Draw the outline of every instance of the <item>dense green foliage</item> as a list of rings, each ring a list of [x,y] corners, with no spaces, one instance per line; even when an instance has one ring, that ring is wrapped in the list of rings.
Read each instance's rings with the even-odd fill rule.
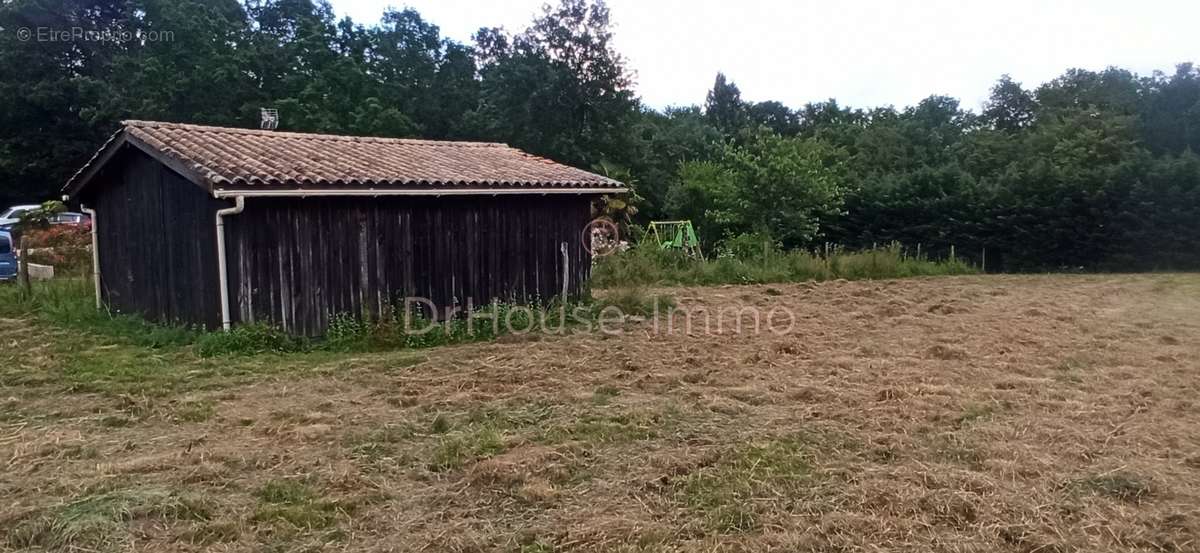
[[[637,187],[636,210],[623,201],[605,207],[637,220],[689,218],[696,222],[708,251],[744,233],[768,233],[786,249],[823,249],[828,242],[859,250],[896,241],[944,258],[951,246],[976,263],[986,250],[990,269],[1139,269],[1200,267],[1200,79],[1200,69],[1181,63],[1173,73],[1139,76],[1115,67],[1099,72],[1073,69],[1033,90],[1002,76],[980,113],[963,110],[955,99],[933,95],[912,107],[852,109],[831,100],[793,108],[776,101],[746,102],[732,79],[720,73],[702,105],[654,110],[638,103],[626,61],[612,48],[608,9],[600,1],[568,0],[547,8],[521,33],[482,28],[468,45],[450,40],[412,9],[389,10],[372,26],[336,18],[328,3],[309,0],[13,0],[0,6],[0,132],[0,202],[30,202],[55,196],[61,184],[126,117],[253,127],[260,107],[278,107],[285,130],[503,141],[551,159],[620,176]],[[38,31],[77,29],[101,34],[109,39],[40,40]],[[14,29],[29,29],[35,36],[23,39]]]
[[[897,244],[852,253],[835,247],[818,255],[801,250],[782,251],[780,244],[761,234],[743,234],[723,242],[718,256],[714,259],[696,260],[676,250],[663,250],[650,243],[644,243],[627,251],[598,259],[592,281],[596,287],[619,289],[630,287],[658,285],[691,285],[758,284],[830,280],[837,279],[855,280],[974,274],[979,269],[960,258],[954,257],[938,260],[929,259],[925,254],[907,250]]]

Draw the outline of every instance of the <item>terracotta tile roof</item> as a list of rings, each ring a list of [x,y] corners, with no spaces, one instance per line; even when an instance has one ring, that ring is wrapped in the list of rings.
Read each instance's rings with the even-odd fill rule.
[[[623,188],[621,182],[522,152],[505,144],[343,136],[272,131],[131,120],[69,181],[64,190],[76,192],[96,164],[104,164],[108,147],[125,139],[134,141],[193,177],[214,190],[263,187],[286,188],[497,187],[530,187]]]

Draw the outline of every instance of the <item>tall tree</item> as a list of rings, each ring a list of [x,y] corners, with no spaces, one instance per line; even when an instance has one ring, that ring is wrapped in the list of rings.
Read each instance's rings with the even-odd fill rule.
[[[801,129],[799,114],[780,102],[776,101],[766,101],[749,104],[746,111],[749,122],[753,124],[763,126],[780,135],[787,136],[797,135]]]
[[[636,114],[636,103],[631,90],[632,81],[624,59],[613,49],[608,7],[601,1],[564,0],[557,6],[546,6],[542,15],[523,33],[511,37],[499,29],[480,29],[475,38],[481,77],[480,107],[473,120],[480,134],[497,138],[537,153],[580,166],[589,166],[604,159],[621,160],[629,156],[630,143],[626,128]]]
[[[136,32],[146,38],[126,49],[113,65],[107,81],[113,87],[104,108],[116,118],[130,117],[226,125],[248,124],[254,121],[244,110],[257,93],[246,71],[247,53],[242,47],[248,31],[247,16],[241,4],[234,0],[218,0],[202,3],[182,3],[169,0],[143,0],[134,3]]]
[[[1033,95],[1022,87],[1020,83],[1013,81],[1009,75],[1004,74],[992,88],[990,96],[985,105],[982,115],[984,121],[995,129],[1007,132],[1014,132],[1029,126],[1033,121],[1036,105]]]
[[[741,98],[740,91],[736,84],[728,80],[724,74],[719,72],[715,79],[713,87],[706,96],[705,109],[705,115],[713,126],[719,130],[727,137],[735,135],[745,125],[746,117],[746,106]]]
[[[728,237],[755,232],[767,235],[789,248],[811,246],[822,236],[822,222],[840,215],[845,190],[844,169],[841,152],[819,141],[809,139],[785,138],[769,133],[760,133],[742,145],[728,145],[716,162],[691,162],[681,165],[681,181],[670,197],[675,209],[699,222],[703,234],[710,239],[719,232]]]
[[[248,64],[259,93],[259,106],[245,106],[249,113],[257,107],[270,106],[278,108],[281,116],[280,128],[301,131],[338,132],[346,127],[343,88],[338,68],[341,57],[336,50],[336,28],[332,8],[325,0],[315,4],[310,0],[252,0],[247,2],[248,11],[256,26],[249,45],[251,59]]]
[[[1142,81],[1143,106],[1141,116],[1147,144],[1155,153],[1166,153],[1179,154],[1189,149],[1193,152],[1200,152],[1200,68],[1189,62],[1177,66],[1174,73],[1168,77],[1159,72]]]
[[[723,137],[717,129],[709,124],[698,106],[684,107],[670,107],[661,112],[644,108],[630,131],[634,144],[634,153],[629,162],[630,168],[640,184],[640,192],[645,201],[640,211],[647,219],[661,219],[668,216],[668,202],[669,190],[679,182],[678,169],[683,162],[711,159],[721,151]]]
[[[50,196],[111,132],[122,113],[114,110],[109,100],[115,93],[109,79],[114,65],[134,44],[119,40],[45,40],[35,35],[20,35],[21,28],[32,34],[42,29],[60,32],[76,29],[99,36],[120,37],[135,27],[135,8],[131,3],[119,0],[87,1],[17,0],[0,4],[0,65],[0,149],[0,199],[27,203]]]
[[[391,129],[377,129],[395,135],[426,135],[427,122],[438,117],[438,92],[434,87],[443,46],[438,27],[427,22],[414,10],[410,8],[400,11],[390,9],[384,13],[381,24],[373,29],[371,36],[372,49],[370,53],[369,66],[371,73],[380,81],[378,98],[391,112],[390,117],[408,121]],[[447,124],[443,121],[436,121],[437,135],[444,135]]]
[[[1127,70],[1111,67],[1100,72],[1077,69],[1070,69],[1061,76],[1037,88],[1034,94],[1039,106],[1040,111],[1053,112],[1061,110],[1086,109],[1124,114],[1136,113],[1140,102],[1139,84],[1134,74]]]

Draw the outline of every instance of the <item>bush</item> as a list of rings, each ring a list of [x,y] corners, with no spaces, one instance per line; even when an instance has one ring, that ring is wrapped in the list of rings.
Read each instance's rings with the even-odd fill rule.
[[[774,254],[779,254],[781,249],[780,245],[768,235],[764,233],[744,233],[721,242],[718,254],[720,258],[728,257],[748,261],[755,260],[762,261],[768,259]]]
[[[55,225],[45,229],[35,229],[27,231],[21,239],[21,249],[29,250],[26,259],[32,263],[54,266],[59,275],[84,275],[90,272],[92,259],[90,248],[91,242],[90,227],[83,225]]]
[[[260,323],[237,325],[227,332],[221,331],[205,333],[196,342],[197,353],[204,358],[221,355],[240,354],[282,353],[299,351],[305,348],[304,341],[291,336],[275,327]]]
[[[90,226],[84,225],[53,225],[45,229],[32,229],[25,232],[22,238],[22,248],[57,248],[61,247],[82,248],[89,248],[91,244]]]
[[[718,257],[708,260],[693,259],[676,250],[660,250],[655,244],[643,242],[627,251],[597,259],[592,278],[593,285],[600,288],[659,285],[695,285],[752,284],[837,279],[874,279],[937,275],[973,274],[978,270],[962,260],[952,258],[940,261],[914,257],[898,244],[857,252],[847,252],[835,247],[826,254],[813,254],[802,250],[782,251],[776,242],[762,234],[747,234],[725,240],[718,249]]]

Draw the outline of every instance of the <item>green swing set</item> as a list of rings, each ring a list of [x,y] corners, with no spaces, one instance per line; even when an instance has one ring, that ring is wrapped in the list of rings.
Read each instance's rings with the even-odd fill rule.
[[[652,221],[648,228],[649,233],[661,249],[678,249],[695,258],[703,258],[694,228],[690,220],[683,220],[679,221]]]

